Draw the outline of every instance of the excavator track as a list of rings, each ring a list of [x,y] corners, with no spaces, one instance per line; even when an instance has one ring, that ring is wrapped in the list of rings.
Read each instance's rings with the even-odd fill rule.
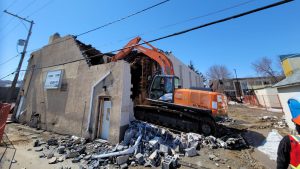
[[[151,100],[151,105],[136,105],[134,109],[135,111],[135,118],[144,121],[163,126],[186,132],[193,132],[200,133],[206,135],[214,135],[216,130],[216,124],[214,119],[211,115],[211,111],[207,109],[200,109],[189,107],[158,101]]]

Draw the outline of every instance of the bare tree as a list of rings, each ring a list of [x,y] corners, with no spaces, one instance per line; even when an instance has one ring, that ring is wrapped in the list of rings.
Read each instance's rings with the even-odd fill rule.
[[[210,80],[218,80],[227,79],[231,77],[231,73],[230,72],[225,65],[214,65],[210,67],[207,72],[207,75]]]
[[[203,82],[206,82],[207,80],[205,76],[197,69],[195,67],[192,61],[190,61],[190,65],[189,63],[188,67],[197,74],[200,75],[201,79],[202,77]]]
[[[252,65],[255,71],[260,75],[265,76],[272,77],[272,79],[276,82],[278,82],[278,78],[277,78],[280,73],[277,71],[275,71],[272,65],[272,60],[270,58],[266,57],[263,57],[257,61],[252,63]]]

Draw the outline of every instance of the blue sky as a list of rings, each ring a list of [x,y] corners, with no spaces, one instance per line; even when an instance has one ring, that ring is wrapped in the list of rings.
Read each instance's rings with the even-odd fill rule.
[[[275,61],[279,54],[300,53],[300,1],[293,2],[234,20],[201,29],[182,35],[151,43],[155,46],[166,51],[172,51],[174,55],[187,64],[192,60],[194,64],[204,74],[210,66],[216,64],[226,65],[230,71],[236,69],[239,77],[256,76],[256,72],[251,68],[251,63],[264,56],[268,56]],[[92,0],[88,1],[68,0],[63,1],[57,0],[0,0],[0,64],[12,57],[17,55],[17,48],[16,44],[19,38],[26,39],[27,29],[19,20],[2,12],[4,9],[35,21],[33,31],[28,48],[29,52],[47,44],[49,36],[57,32],[63,36],[69,34],[75,35],[138,11],[161,1],[157,0],[110,0],[104,1]],[[96,31],[79,37],[78,39],[87,44],[91,44],[102,52],[108,52],[122,47],[133,37],[139,35],[146,40],[150,40],[168,34],[212,21],[235,14],[276,2],[276,0],[212,0],[208,1],[192,0],[172,0],[160,6],[138,15]],[[0,78],[16,70],[19,58],[20,57],[16,57],[9,62],[0,66]],[[245,2],[250,2],[243,5],[211,15],[165,28],[164,26],[227,8]],[[22,67],[26,69],[29,54],[28,52]],[[13,79],[12,75],[5,79]],[[25,23],[28,29],[29,24]],[[18,50],[22,51],[21,46]]]

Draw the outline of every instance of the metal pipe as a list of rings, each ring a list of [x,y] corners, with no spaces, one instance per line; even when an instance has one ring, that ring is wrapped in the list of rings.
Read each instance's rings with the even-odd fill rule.
[[[106,154],[92,155],[92,159],[94,159],[98,158],[98,159],[110,157],[124,155],[130,154],[134,153],[136,149],[137,149],[139,144],[142,137],[141,131],[140,134],[135,143],[133,146],[125,150],[121,151],[108,153]]]

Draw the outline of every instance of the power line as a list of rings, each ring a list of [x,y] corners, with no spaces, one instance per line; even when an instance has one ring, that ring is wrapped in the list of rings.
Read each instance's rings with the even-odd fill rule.
[[[159,6],[171,0],[165,0],[161,2],[151,6],[139,11],[124,17],[108,23],[103,25],[87,31],[79,34],[75,36],[81,36],[88,33],[95,31],[101,28],[103,28],[110,25],[121,21],[131,17],[139,14],[146,11],[158,6]]]
[[[210,12],[209,13],[198,16],[192,17],[191,18],[180,21],[163,26],[159,27],[159,28],[142,33],[136,34],[138,35],[133,35],[129,37],[118,40],[116,41],[119,42],[134,38],[134,37],[144,35],[164,29],[178,25],[184,23],[195,20],[205,17],[213,15],[229,10],[239,7],[243,5],[249,4],[250,3],[255,1],[257,0],[250,0],[248,1],[231,6],[221,9],[216,11]],[[104,45],[105,45],[109,43],[105,43]],[[104,46],[103,45],[99,45],[102,46]],[[108,42],[111,43],[113,42]]]
[[[21,14],[23,12],[29,7],[33,4],[34,4],[36,0],[33,0],[29,3],[23,8],[18,12],[17,13],[17,14]],[[13,22],[13,18],[11,18],[5,25],[4,23],[4,27],[1,29],[4,30],[9,24],[9,22],[10,24],[12,20]],[[10,32],[5,34],[9,34],[10,33],[20,25],[20,23],[19,23],[9,31]]]
[[[20,55],[15,55],[17,56],[14,56],[1,63],[0,64],[1,65],[2,65],[14,59],[18,56]]]
[[[13,4],[17,1],[15,0],[13,0],[5,9],[8,10],[11,6],[12,8]]]
[[[14,74],[16,71],[13,72],[1,78],[0,79],[1,80]]]
[[[34,4],[36,0],[33,0],[29,3],[28,3],[26,7],[25,7],[16,14],[21,14],[23,12],[33,4]]]
[[[281,1],[268,5],[258,8],[248,11],[241,13],[228,17],[211,22],[194,27],[181,31],[177,32],[164,36],[154,39],[142,43],[119,49],[104,53],[98,54],[90,57],[94,58],[95,57],[107,55],[107,54],[123,50],[129,48],[142,45],[153,42],[158,41],[169,38],[175,36],[181,35],[195,30],[210,26],[216,24],[228,21],[234,19],[238,18],[254,13],[284,4],[290,2],[295,1],[293,0],[283,0],[285,1]],[[33,68],[22,70],[19,71],[26,71],[38,69],[48,68],[52,67],[59,66],[76,62],[81,61],[86,59],[84,58],[80,59],[57,64],[41,67]]]
[[[151,9],[161,5],[171,0],[165,0],[163,1],[158,3],[143,9],[126,16],[121,18],[105,24],[100,26],[84,32],[78,34],[72,37],[78,37],[86,34],[97,30],[108,26],[124,20],[139,14],[143,12],[145,12]],[[63,42],[72,38],[66,38],[66,39],[59,41],[53,43],[48,45],[49,46],[59,43]],[[29,50],[28,52],[34,51],[42,48],[36,48],[38,49]]]
[[[42,6],[28,15],[27,18],[34,15],[39,12],[53,2],[55,0],[50,0],[47,2]]]
[[[16,1],[17,0],[14,0],[12,1],[11,2],[6,8],[3,9],[7,10],[11,7],[13,6]],[[1,18],[4,14],[3,12],[1,15]]]

